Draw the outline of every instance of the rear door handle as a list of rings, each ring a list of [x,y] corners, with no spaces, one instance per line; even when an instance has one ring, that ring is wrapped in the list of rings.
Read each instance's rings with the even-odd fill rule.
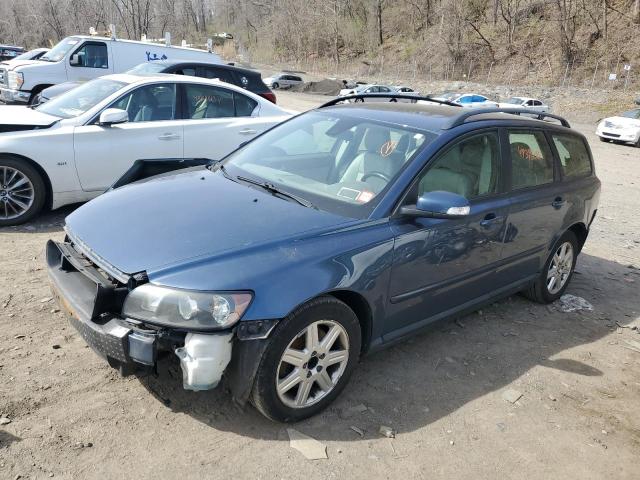
[[[258,133],[257,130],[247,128],[242,130],[241,131],[240,129],[239,134],[244,135],[253,135]]]
[[[166,133],[161,135],[157,138],[160,140],[168,141],[169,140],[176,140],[181,138],[180,135],[172,133]]]
[[[552,205],[555,209],[559,209],[566,204],[566,201],[561,197],[556,197],[552,203]]]

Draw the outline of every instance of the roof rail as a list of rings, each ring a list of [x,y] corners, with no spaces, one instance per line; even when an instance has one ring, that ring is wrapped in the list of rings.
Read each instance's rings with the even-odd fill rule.
[[[396,99],[401,99],[420,100],[450,106],[461,107],[461,105],[445,100],[438,100],[428,97],[430,96],[413,95],[405,93],[395,93],[391,92],[389,93],[366,93],[349,95],[335,98],[319,106],[318,108],[322,108],[332,106],[345,101],[354,99],[375,98],[390,98],[389,102],[393,102]]]
[[[538,120],[543,120],[546,118],[551,118],[560,122],[563,127],[571,128],[569,122],[564,118],[560,116],[548,113],[532,111],[532,110],[523,108],[517,109],[491,108],[475,108],[473,109],[467,109],[455,118],[447,125],[442,128],[445,129],[450,129],[464,124],[467,119],[473,116],[489,113],[504,113],[518,115],[526,114],[533,117]]]

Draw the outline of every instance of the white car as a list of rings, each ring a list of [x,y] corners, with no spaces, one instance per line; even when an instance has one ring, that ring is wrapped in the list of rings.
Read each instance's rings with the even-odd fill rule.
[[[550,112],[550,107],[539,100],[531,98],[525,97],[511,97],[505,102],[500,102],[498,107],[507,109],[512,108],[520,108],[529,109],[533,111],[542,112]]]
[[[36,48],[23,53],[15,57],[10,61],[33,60],[37,60],[47,53],[51,49],[45,48]],[[9,63],[7,62],[1,62],[4,63]]]
[[[392,87],[384,85],[368,84],[357,85],[357,88],[351,88],[341,89],[339,93],[340,97],[359,94],[370,94],[399,93]],[[366,99],[367,102],[389,102],[390,98],[381,95],[380,98],[371,97]],[[347,100],[350,102],[363,102],[366,100],[361,98],[362,99]]]
[[[492,101],[485,96],[473,93],[464,94],[456,93],[447,93],[433,97],[434,100],[447,101],[458,104],[467,108],[486,108],[497,107],[499,106],[497,102]]]
[[[35,109],[18,106],[0,106],[0,226],[19,224],[29,220],[45,207],[55,209],[66,204],[86,201],[105,191],[139,159],[171,159],[192,158],[221,159],[240,145],[274,125],[288,118],[291,114],[263,98],[239,87],[219,81],[187,76],[160,74],[149,76],[114,74],[87,82]]]
[[[302,77],[291,74],[283,73],[270,76],[263,79],[263,81],[269,88],[276,89],[289,88],[303,83]]]
[[[640,147],[640,108],[636,108],[616,116],[603,119],[597,126],[596,134],[600,137],[602,142],[611,141],[634,144],[636,147]]]

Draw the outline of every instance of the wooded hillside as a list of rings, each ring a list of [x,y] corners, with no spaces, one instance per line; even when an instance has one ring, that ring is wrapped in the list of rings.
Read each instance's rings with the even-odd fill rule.
[[[117,24],[118,36],[160,38],[168,30],[177,44],[182,38],[202,44],[214,32],[230,32],[234,37],[233,43],[225,48],[249,61],[273,62],[325,69],[329,72],[374,75],[387,72],[404,72],[409,75],[439,79],[470,79],[519,83],[605,85],[609,73],[617,73],[619,88],[626,79],[625,64],[632,66],[628,83],[640,85],[640,0],[297,0],[1,0],[0,5],[0,41],[31,46],[48,44],[70,34],[88,32],[89,26],[103,32],[110,23]]]

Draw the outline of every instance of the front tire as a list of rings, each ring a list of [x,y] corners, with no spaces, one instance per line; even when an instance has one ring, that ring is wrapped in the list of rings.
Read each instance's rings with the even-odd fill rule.
[[[324,296],[311,301],[296,310],[279,323],[261,360],[252,391],[252,403],[265,416],[275,421],[294,422],[315,415],[332,403],[346,385],[351,374],[357,363],[361,345],[361,331],[357,317],[346,304],[330,296]]]
[[[43,178],[36,169],[25,161],[8,156],[0,156],[0,226],[8,226],[17,225],[27,222],[40,212],[44,206],[46,195],[46,190]]]
[[[273,83],[272,86],[273,89],[277,89],[279,88],[279,84],[276,82],[277,83]]]
[[[553,247],[541,273],[534,283],[528,289],[523,292],[525,296],[534,301],[545,304],[554,302],[560,298],[564,293],[569,284],[574,272],[579,249],[577,238],[573,232],[567,231],[561,237]]]

